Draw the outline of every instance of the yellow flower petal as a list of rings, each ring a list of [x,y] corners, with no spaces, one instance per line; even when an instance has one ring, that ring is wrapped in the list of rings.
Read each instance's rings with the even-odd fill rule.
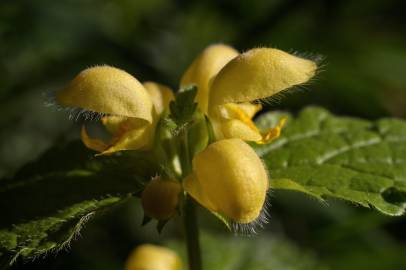
[[[108,143],[96,138],[90,138],[83,126],[81,133],[82,140],[87,147],[100,153],[96,156],[109,154],[120,151],[129,150],[146,150],[151,146],[153,138],[153,133],[156,123],[148,124],[143,120],[136,118],[131,118],[112,116],[102,117],[102,122],[110,133],[111,133],[112,137]]]
[[[234,58],[239,54],[236,50],[229,46],[221,44],[216,44],[208,47],[198,56],[188,68],[182,78],[180,83],[181,87],[193,84],[197,84],[198,90],[196,100],[198,103],[200,109],[205,113],[207,113],[208,107],[209,83],[210,85],[211,80],[230,60]]]
[[[228,104],[224,105],[225,108],[228,114],[228,117],[229,119],[237,119],[257,133],[259,133],[259,131],[256,126],[255,123],[252,121],[252,117],[253,116],[250,110],[241,106],[238,106],[238,104],[228,103]],[[246,111],[248,111],[248,113],[251,113],[252,116],[248,115]]]
[[[264,204],[268,187],[268,178],[264,167],[260,159],[252,148],[240,139],[226,139],[214,143],[194,157],[193,162],[193,171],[196,176],[186,180],[184,187],[194,198],[204,206],[233,220],[240,223],[248,223],[256,219],[259,215]]]
[[[102,123],[111,134],[115,134],[121,131],[124,123],[128,121],[129,118],[127,117],[115,116],[104,116],[106,117],[102,117],[101,120]]]
[[[279,137],[282,129],[285,123],[285,118],[281,119],[276,127],[270,128],[265,131],[260,131],[251,119],[261,107],[261,105],[241,103],[243,104],[228,103],[228,104],[222,106],[218,106],[220,109],[212,119],[213,128],[217,139],[232,138],[239,138],[246,141],[253,141],[259,144],[267,144]]]
[[[229,107],[230,108],[234,107],[244,112],[245,115],[250,118],[250,119],[254,117],[256,113],[262,109],[262,105],[260,104],[254,104],[247,102],[245,103],[230,103],[225,105]]]
[[[145,150],[149,148],[152,142],[153,134],[153,129],[154,131],[153,125],[148,125],[142,127],[130,129],[126,132],[122,134],[117,134],[112,143],[109,147],[99,154],[100,155],[110,154],[114,152],[128,150]]]
[[[241,139],[245,141],[260,141],[262,140],[262,136],[259,130],[255,127],[255,129],[251,126],[247,125],[245,122],[235,119],[232,120],[227,120],[223,122],[222,122],[221,126],[223,137],[224,138],[237,138]]]
[[[215,135],[218,140],[226,138],[239,138],[246,141],[257,141],[262,140],[262,136],[260,132],[255,125],[251,119],[262,107],[260,104],[242,103],[238,104],[234,103],[229,103],[222,106],[218,106],[216,113],[211,115],[212,124]]]
[[[212,203],[203,189],[197,177],[194,173],[192,173],[183,180],[183,188],[199,203],[208,209],[212,211],[217,212],[219,208],[212,204]]]
[[[306,82],[315,75],[317,67],[315,62],[292,55],[277,49],[267,48],[262,48],[258,49],[253,49],[240,55],[232,60],[225,66],[221,70],[213,80],[210,91],[209,110],[221,104],[246,102],[269,97],[283,90]]]
[[[60,105],[68,107],[76,107],[91,111],[121,116],[132,117],[142,119],[148,122],[152,122],[152,102],[148,93],[139,81],[125,71],[109,66],[100,66],[91,68],[84,70],[75,77],[66,88],[56,94],[56,100]]]
[[[107,147],[108,149],[108,144],[107,144],[103,141],[99,139],[93,138],[90,137],[87,132],[85,126],[82,126],[81,133],[81,139],[82,141],[85,145],[87,147],[90,149],[100,152],[103,152]]]
[[[153,82],[144,82],[143,85],[147,90],[147,91],[151,98],[155,108],[157,114],[160,115],[165,109],[169,107],[169,103],[175,99],[173,92],[170,88],[160,84]]]
[[[149,244],[145,244],[136,248],[130,255],[125,265],[125,270],[181,270],[182,268],[181,260],[177,254],[173,251],[167,248]]]

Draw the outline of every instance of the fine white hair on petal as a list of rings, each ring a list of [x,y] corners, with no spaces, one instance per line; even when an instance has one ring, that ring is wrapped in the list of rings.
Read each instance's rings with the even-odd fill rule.
[[[101,119],[101,118],[109,115],[110,114],[96,112],[92,111],[89,111],[85,109],[77,108],[67,108],[67,110],[69,114],[69,119],[71,120],[78,121],[79,119],[83,119],[86,121],[97,121]]]
[[[270,214],[270,209],[271,205],[267,196],[259,215],[255,220],[249,223],[240,223],[230,220],[229,219],[229,223],[231,227],[233,232],[237,235],[245,235],[247,236],[252,235],[256,235],[260,229],[263,229],[265,225],[269,222]]]
[[[322,65],[325,60],[325,56],[322,55],[317,53],[309,52],[301,52],[293,50],[290,50],[289,53],[295,56],[305,59],[310,60],[316,63],[318,67],[319,66]]]
[[[46,107],[50,107],[54,108],[58,111],[64,111],[68,114],[68,118],[71,120],[77,121],[81,119],[85,120],[86,121],[98,121],[102,118],[106,116],[110,116],[111,114],[96,112],[76,107],[66,107],[59,104],[56,100],[56,91],[49,91],[43,93],[44,99],[45,99],[44,104]]]
[[[300,52],[291,50],[290,53],[298,57],[313,61],[314,62],[317,64],[317,67],[315,75],[307,82],[305,84],[307,85],[315,81],[313,80],[321,73],[325,71],[325,68],[327,64],[326,62],[326,58],[324,55],[316,53],[308,52]]]
[[[298,92],[305,92],[309,91],[308,86],[314,83],[318,79],[318,75],[323,72],[326,65],[324,56],[317,54],[308,53],[306,54],[295,52],[289,52],[296,56],[314,61],[318,65],[314,76],[304,83],[292,86],[277,93],[269,97],[264,98],[260,99],[254,101],[254,103],[258,103],[264,105],[276,105],[280,104],[283,98],[288,95]]]
[[[286,96],[293,94],[293,93],[298,91],[300,92],[307,91],[306,85],[307,87],[308,83],[297,85],[296,85],[281,91],[269,97],[264,98],[256,100],[255,103],[258,103],[264,105],[279,105]]]
[[[44,97],[44,105],[47,107],[59,106],[58,105],[56,101],[56,91],[45,91],[42,94],[43,99]]]

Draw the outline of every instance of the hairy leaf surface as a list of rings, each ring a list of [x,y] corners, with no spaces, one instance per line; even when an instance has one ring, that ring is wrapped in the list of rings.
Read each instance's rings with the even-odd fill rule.
[[[36,161],[25,166],[12,178],[0,180],[0,205],[2,212],[2,217],[0,221],[0,256],[3,264],[10,264],[18,258],[29,259],[66,247],[79,232],[84,223],[91,217],[102,210],[110,208],[124,201],[132,195],[137,193],[142,189],[143,185],[156,170],[147,159],[149,155],[144,153],[143,155],[126,152],[107,157],[95,157],[94,153],[84,147],[81,142],[74,142],[52,148]]]
[[[338,117],[321,108],[309,107],[300,112],[297,117],[279,112],[267,113],[258,118],[257,123],[261,128],[274,126],[282,115],[288,116],[287,126],[282,130],[282,136],[270,145],[257,145],[253,146],[264,162],[269,172],[271,188],[276,189],[283,189],[303,192],[322,200],[328,197],[346,200],[367,207],[372,207],[388,215],[400,215],[404,213],[406,205],[406,122],[398,119],[380,119],[376,121],[369,121],[345,117]]]

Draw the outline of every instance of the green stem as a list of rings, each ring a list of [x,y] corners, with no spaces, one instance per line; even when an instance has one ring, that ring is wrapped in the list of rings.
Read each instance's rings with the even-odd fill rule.
[[[202,266],[201,253],[199,241],[199,233],[197,223],[196,206],[194,200],[186,194],[185,198],[184,211],[184,217],[183,217],[185,233],[187,249],[188,256],[189,270],[202,270]]]
[[[191,171],[192,170],[189,148],[188,133],[186,129],[184,132],[183,145],[184,149],[184,158],[185,156],[184,162],[183,173],[183,177],[186,177]]]

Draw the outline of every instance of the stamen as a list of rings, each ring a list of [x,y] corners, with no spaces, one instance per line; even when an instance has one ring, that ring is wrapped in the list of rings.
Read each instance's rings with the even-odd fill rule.
[[[282,117],[279,121],[278,125],[276,127],[268,129],[267,131],[262,134],[262,140],[258,141],[257,140],[257,144],[265,144],[269,143],[279,137],[282,129],[286,122],[286,117]]]
[[[228,110],[232,112],[237,119],[241,121],[258,134],[263,138],[255,143],[259,144],[267,144],[274,140],[280,136],[281,130],[285,124],[286,120],[286,117],[281,118],[277,126],[269,129],[264,132],[260,131],[252,120],[252,118],[247,115],[244,111],[236,106],[232,106],[235,104],[226,104],[225,106]]]

